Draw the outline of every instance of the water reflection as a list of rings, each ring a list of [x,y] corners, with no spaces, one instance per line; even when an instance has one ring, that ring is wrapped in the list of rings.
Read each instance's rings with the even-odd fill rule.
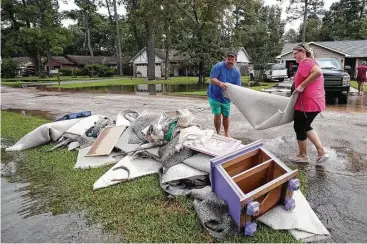
[[[165,94],[181,92],[188,92],[203,91],[207,90],[208,84],[200,84],[195,83],[191,84],[151,84],[129,85],[104,86],[86,87],[82,87],[69,89],[43,86],[37,86],[37,89],[48,91],[79,92],[96,93],[122,94],[141,95],[155,95],[160,93]],[[350,112],[367,112],[367,95],[363,96],[354,96],[351,94],[348,99],[347,104],[339,104],[337,100],[327,101],[327,110],[331,111]],[[287,82],[282,82],[273,87],[261,90],[268,93],[290,97],[290,87],[291,83]]]
[[[69,89],[43,86],[38,86],[37,89],[48,91],[55,91],[76,92],[90,92],[100,93],[123,94],[144,94],[155,95],[158,93],[164,93],[187,92],[202,91],[207,90],[208,84],[199,84],[193,83],[195,84],[151,84],[129,85],[103,86],[87,87],[67,88]]]
[[[328,102],[327,105],[327,111],[346,112],[367,112],[367,100],[366,96],[350,96],[349,95],[347,104],[340,104],[336,101]]]

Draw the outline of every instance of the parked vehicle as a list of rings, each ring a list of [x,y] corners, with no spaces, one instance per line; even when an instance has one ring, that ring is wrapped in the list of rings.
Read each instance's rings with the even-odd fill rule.
[[[347,70],[348,66],[344,71],[341,65],[337,59],[331,58],[320,58],[316,60],[318,64],[322,70],[324,77],[324,86],[327,99],[333,99],[338,98],[338,103],[346,105],[350,89],[350,77],[346,70]]]
[[[327,100],[331,100],[337,98],[338,98],[338,103],[342,104],[346,104],[347,102],[350,89],[350,76],[347,71],[350,70],[350,66],[346,66],[343,71],[341,64],[337,59],[331,58],[317,58],[316,61],[322,70],[324,78],[324,87]],[[292,87],[292,93],[294,89],[294,83]]]
[[[34,68],[26,68],[20,71],[20,76],[26,77],[31,76],[35,76],[36,74],[36,72]]]
[[[284,64],[281,64],[269,63],[265,66],[265,70],[263,75],[263,79],[264,81],[268,81],[277,80],[281,82],[284,81],[285,78],[288,78],[288,75],[287,70]]]

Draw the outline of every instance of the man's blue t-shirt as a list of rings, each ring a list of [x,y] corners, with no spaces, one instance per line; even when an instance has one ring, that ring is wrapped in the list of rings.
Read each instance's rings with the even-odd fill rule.
[[[220,81],[222,82],[229,83],[237,85],[241,85],[240,74],[240,73],[236,67],[232,69],[228,69],[225,63],[226,62],[220,62],[213,66],[213,67],[210,74],[210,78],[216,78]],[[229,103],[230,101],[229,99],[224,97],[224,90],[218,86],[212,83],[210,83],[207,92],[208,97],[221,103]]]

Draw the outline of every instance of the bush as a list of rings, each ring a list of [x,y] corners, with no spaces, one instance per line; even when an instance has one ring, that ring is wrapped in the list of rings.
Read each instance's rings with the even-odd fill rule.
[[[73,75],[73,76],[77,77],[78,76],[86,76],[90,75],[88,73],[88,69],[84,68],[81,69],[77,68],[75,70],[74,68]]]
[[[59,71],[60,74],[61,72],[61,75],[66,76],[71,76],[73,74],[73,70],[72,69],[64,68],[60,68]]]
[[[2,61],[1,70],[1,77],[4,78],[14,78],[16,76],[17,72],[17,63],[14,61],[10,59],[5,59]]]
[[[86,68],[90,77],[94,76],[105,77],[112,77],[115,73],[116,75],[116,70],[108,67],[104,65],[94,64],[93,65],[89,65],[85,66],[85,70]]]

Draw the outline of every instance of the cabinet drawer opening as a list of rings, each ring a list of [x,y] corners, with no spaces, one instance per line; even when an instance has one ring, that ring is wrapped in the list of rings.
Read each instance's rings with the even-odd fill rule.
[[[225,163],[222,166],[224,169],[228,174],[228,175],[232,177],[239,174],[240,173],[252,168],[272,158],[266,153],[260,149],[255,150],[240,156]]]
[[[287,173],[284,169],[277,164],[274,160],[270,159],[258,165],[243,172],[238,174],[232,178],[233,180],[238,186],[244,194],[247,194],[275,179],[284,174]]]

